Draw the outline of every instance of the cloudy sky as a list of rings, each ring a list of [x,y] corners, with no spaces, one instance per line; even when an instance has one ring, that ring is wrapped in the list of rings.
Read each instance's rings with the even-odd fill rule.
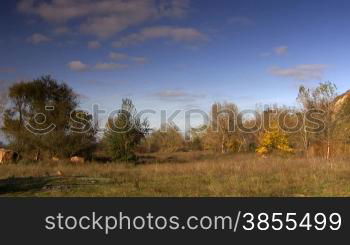
[[[242,108],[254,108],[256,104],[278,103],[294,106],[299,84],[314,86],[319,82],[329,80],[337,84],[340,92],[350,89],[349,49],[350,37],[350,1],[346,0],[217,0],[54,0],[2,0],[0,4],[0,83],[6,84],[50,74],[59,81],[65,81],[81,95],[82,108],[89,109],[95,102],[108,111],[120,106],[121,97],[131,97],[139,109],[169,110],[193,108],[209,109],[211,103],[218,101],[232,101]]]

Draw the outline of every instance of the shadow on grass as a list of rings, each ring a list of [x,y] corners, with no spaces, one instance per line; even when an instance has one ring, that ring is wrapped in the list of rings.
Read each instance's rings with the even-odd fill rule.
[[[54,177],[36,177],[16,178],[14,177],[2,180],[0,180],[0,196],[3,195],[21,194],[23,193],[32,194],[45,191],[56,191],[60,192],[65,191],[69,191],[76,188],[87,188],[90,186],[96,186],[113,184],[113,180],[108,178],[92,178],[80,176],[62,177]]]
[[[0,195],[11,194],[11,193],[22,192],[34,192],[42,190],[48,184],[53,181],[53,177],[37,177],[17,178],[11,177],[13,178],[3,179],[5,180],[0,180]]]

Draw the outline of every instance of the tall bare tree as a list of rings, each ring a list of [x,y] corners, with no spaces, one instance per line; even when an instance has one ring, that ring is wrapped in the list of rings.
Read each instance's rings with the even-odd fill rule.
[[[1,90],[3,91],[0,91],[0,144],[4,143],[2,141],[1,143],[2,139],[1,141],[3,135],[2,134],[2,130],[1,130],[3,126],[3,118],[6,107],[6,106],[8,99],[7,93],[6,90]],[[1,144],[0,146],[1,148]]]
[[[325,155],[327,160],[331,159],[330,158],[332,142],[332,138],[334,134],[334,130],[336,125],[335,115],[336,117],[336,110],[335,101],[337,97],[337,89],[336,85],[330,82],[326,82],[324,83],[320,83],[318,87],[314,89],[308,89],[303,86],[300,87],[299,92],[298,101],[302,104],[305,115],[312,110],[318,110],[322,115],[322,120],[324,124],[324,130],[321,132],[317,132],[312,135],[318,138],[317,139],[326,144],[326,151]],[[310,133],[307,128],[307,122],[305,122],[304,129],[304,140],[306,151],[310,144]]]
[[[2,122],[3,113],[4,113],[7,101],[7,93],[5,91],[1,91],[0,94],[0,119]]]
[[[231,103],[215,103],[212,107],[211,115],[212,117],[211,122],[204,137],[204,142],[205,148],[210,150],[219,151],[222,153],[225,153],[229,151],[239,151],[240,147],[240,139],[238,136],[238,131],[236,127],[236,121],[238,114],[238,108],[235,104]]]

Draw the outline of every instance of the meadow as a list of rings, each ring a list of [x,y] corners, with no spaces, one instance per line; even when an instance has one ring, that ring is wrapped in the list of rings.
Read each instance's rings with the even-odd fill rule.
[[[350,196],[350,159],[335,159],[328,161],[316,158],[309,159],[294,157],[285,158],[274,156],[263,158],[253,154],[218,154],[206,152],[184,152],[168,154],[164,153],[142,155],[137,163],[87,163],[83,165],[76,165],[66,162],[45,162],[33,164],[14,164],[0,166],[0,196],[41,197],[346,197]]]

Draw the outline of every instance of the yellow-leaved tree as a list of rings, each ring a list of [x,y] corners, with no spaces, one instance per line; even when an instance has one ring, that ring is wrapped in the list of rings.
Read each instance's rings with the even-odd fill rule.
[[[266,130],[262,135],[260,139],[260,145],[257,149],[257,153],[264,155],[269,154],[274,152],[285,153],[293,153],[293,149],[291,147],[288,139],[288,135],[285,133],[279,128],[275,126],[270,129],[271,130]]]

